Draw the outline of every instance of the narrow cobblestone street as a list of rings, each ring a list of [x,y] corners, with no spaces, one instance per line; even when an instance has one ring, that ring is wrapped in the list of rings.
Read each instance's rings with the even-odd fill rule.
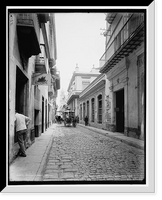
[[[78,126],[76,128],[70,127],[65,127],[62,123],[54,128],[54,135],[52,145],[48,156],[46,165],[43,172],[43,181],[109,181],[138,181],[144,179],[144,151],[133,147],[116,140],[110,138],[106,136],[101,135],[82,127]]]

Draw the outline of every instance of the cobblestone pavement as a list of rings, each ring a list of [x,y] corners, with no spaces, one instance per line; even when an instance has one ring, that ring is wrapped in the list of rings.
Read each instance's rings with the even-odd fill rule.
[[[47,163],[44,170],[43,175],[43,181],[101,181],[105,180],[110,181],[114,180],[121,181],[125,181],[144,180],[144,151],[133,147],[116,140],[107,137],[96,133],[82,127],[65,127],[62,125],[57,125],[54,131],[54,136],[52,145],[48,156]]]

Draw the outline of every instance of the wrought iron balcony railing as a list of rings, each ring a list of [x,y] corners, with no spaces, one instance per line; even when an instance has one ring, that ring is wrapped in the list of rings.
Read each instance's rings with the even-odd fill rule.
[[[46,73],[46,68],[45,59],[38,56],[37,55],[35,62],[35,72],[38,73]]]
[[[112,24],[112,23],[115,18],[117,14],[118,13],[108,13],[106,17],[106,21],[110,24]]]
[[[108,47],[100,59],[100,72],[102,73],[106,72],[110,69],[124,57],[130,53],[139,46],[144,39],[144,15],[142,14],[132,14],[128,20],[121,29],[118,33],[114,39],[108,46]]]
[[[45,59],[42,57],[37,57],[36,62],[35,60],[36,65],[45,65]]]

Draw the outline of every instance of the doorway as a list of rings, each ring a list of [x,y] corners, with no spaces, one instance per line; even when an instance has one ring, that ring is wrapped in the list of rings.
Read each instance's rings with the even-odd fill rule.
[[[39,120],[38,117],[39,119],[39,110],[34,109],[34,123],[35,133],[35,137],[38,137],[39,135],[39,128],[38,124]]]
[[[124,133],[124,89],[122,89],[116,92],[116,131],[119,132]]]
[[[18,66],[16,69],[16,100],[15,105],[16,103],[15,107],[17,112],[22,114],[27,115],[27,83],[28,79],[27,78],[19,68]]]
[[[45,101],[45,129],[47,129],[47,98]]]
[[[89,120],[89,101],[87,101],[87,116]]]
[[[42,95],[42,134],[44,131],[44,97]]]

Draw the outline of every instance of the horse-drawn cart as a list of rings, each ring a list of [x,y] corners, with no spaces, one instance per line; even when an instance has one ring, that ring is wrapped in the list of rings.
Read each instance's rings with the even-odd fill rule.
[[[67,110],[63,112],[63,116],[64,126],[71,126],[76,127],[76,121],[75,112],[70,110]]]

